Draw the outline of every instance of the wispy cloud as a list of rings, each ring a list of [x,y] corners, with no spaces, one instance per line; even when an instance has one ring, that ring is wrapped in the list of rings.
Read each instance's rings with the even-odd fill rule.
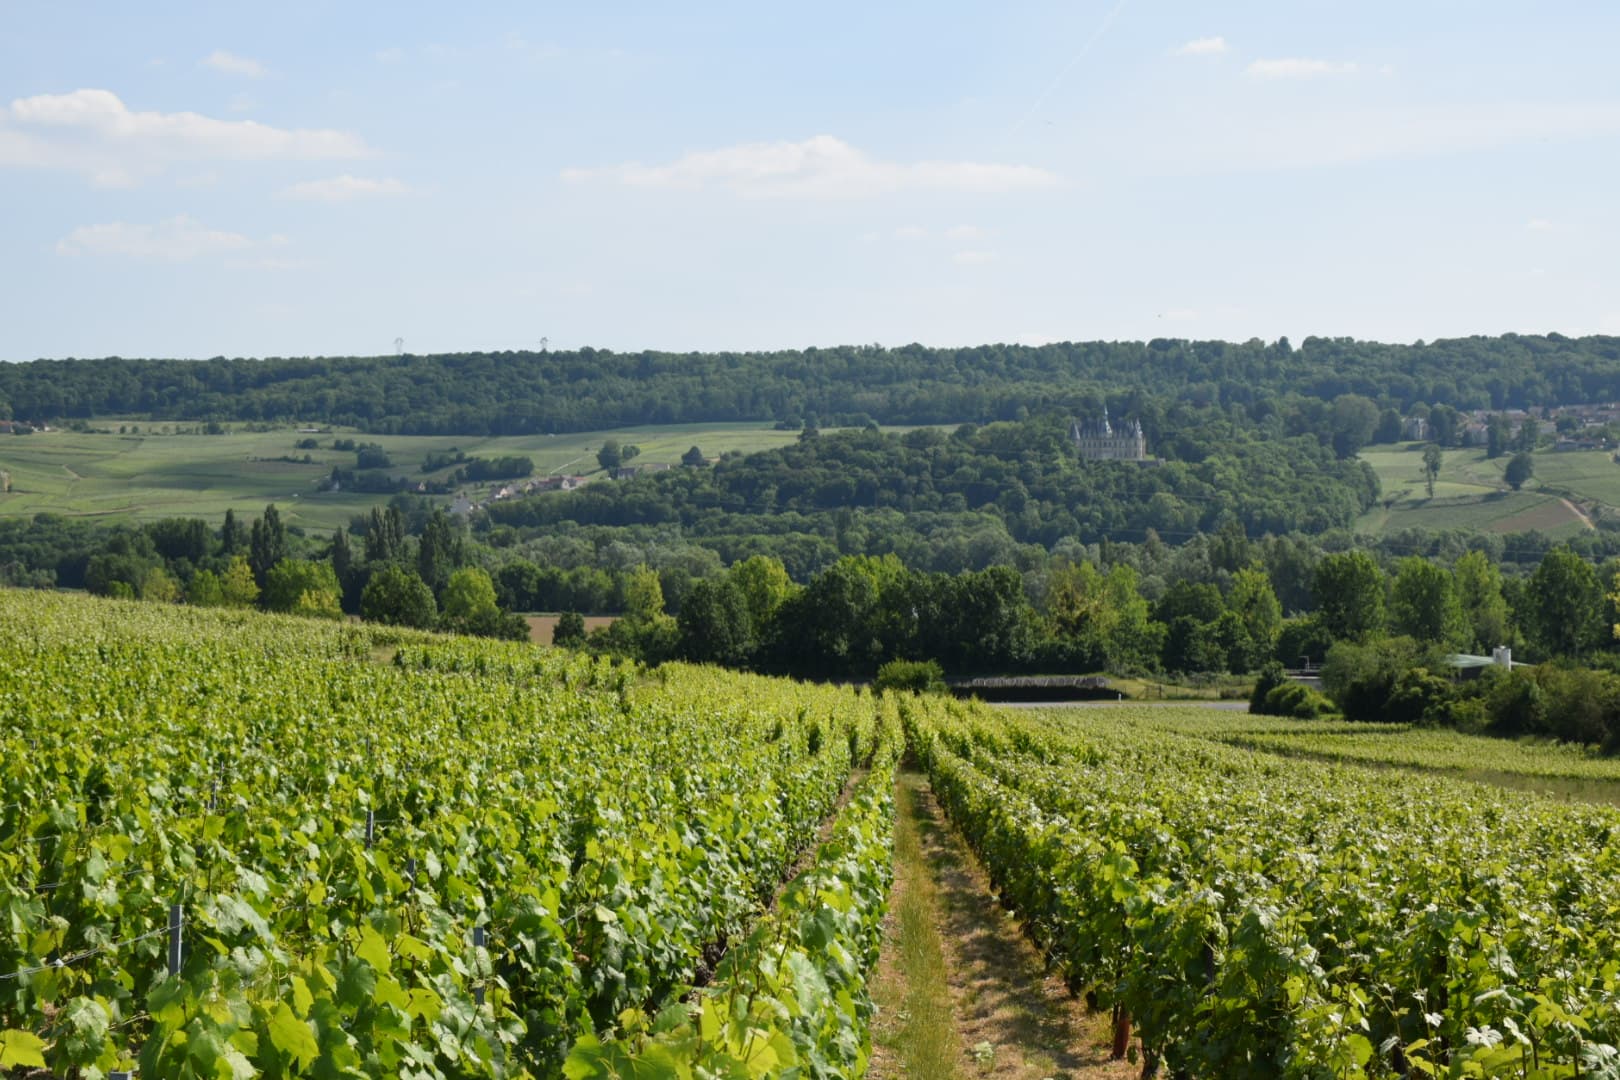
[[[889,162],[876,159],[834,136],[822,135],[797,142],[750,143],[714,150],[689,153],[669,163],[658,165],[631,163],[601,168],[572,168],[562,171],[563,180],[573,183],[605,182],[643,188],[699,189],[717,186],[750,197],[847,198],[871,197],[905,191],[936,190],[989,193],[1048,187],[1059,183],[1056,174],[1032,166],[964,161]]]
[[[292,185],[279,193],[282,198],[307,201],[336,202],[348,201],[360,198],[406,194],[410,189],[404,182],[393,178],[365,178],[344,174],[336,177],[301,182]]]
[[[1303,79],[1356,73],[1359,69],[1357,63],[1304,58],[1258,59],[1248,65],[1246,72],[1251,77],[1262,79]]]
[[[1238,118],[1216,108],[1177,116],[1176,123],[1156,130],[1141,159],[1150,170],[1175,174],[1321,167],[1382,160],[1441,157],[1534,141],[1576,141],[1620,136],[1620,101],[1572,103],[1489,103],[1342,109],[1309,108],[1283,99]]]
[[[371,152],[357,135],[330,129],[283,129],[248,120],[222,120],[191,112],[136,111],[129,108],[115,93],[101,89],[82,89],[63,94],[49,94],[13,100],[0,114],[0,167],[13,166],[73,169],[88,174],[100,184],[130,184],[137,176],[158,171],[171,162],[196,160],[343,159],[365,157]]]
[[[1228,51],[1228,45],[1223,36],[1213,36],[1190,40],[1175,49],[1173,54],[1184,56],[1200,56],[1221,54]]]
[[[252,247],[253,241],[241,234],[207,228],[189,215],[181,215],[151,224],[118,222],[81,226],[57,243],[56,251],[64,256],[115,256],[139,259],[182,261],[209,255],[238,251]]]
[[[262,78],[266,73],[266,69],[259,61],[223,50],[216,50],[199,62],[203,65],[225,73],[252,78]]]
[[[997,261],[1000,255],[996,252],[987,250],[962,250],[954,253],[951,257],[951,263],[960,266],[972,266],[985,265]]]

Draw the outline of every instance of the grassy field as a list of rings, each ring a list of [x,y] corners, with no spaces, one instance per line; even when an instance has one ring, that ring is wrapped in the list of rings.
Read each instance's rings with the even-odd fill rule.
[[[274,501],[290,523],[328,530],[387,500],[387,496],[315,490],[335,465],[353,469],[356,455],[330,449],[336,436],[381,444],[394,460],[393,474],[415,478],[443,477],[450,469],[427,475],[419,471],[426,454],[457,448],[478,457],[524,454],[534,459],[537,474],[564,473],[601,476],[594,454],[608,437],[642,448],[636,463],[675,463],[694,444],[711,458],[727,451],[754,451],[786,445],[798,434],[751,423],[644,427],[575,434],[487,438],[366,435],[343,432],[316,435],[321,448],[307,451],[294,446],[304,436],[293,426],[265,432],[234,431],[216,436],[164,433],[165,426],[139,423],[140,434],[85,434],[64,430],[0,437],[0,468],[11,475],[11,493],[0,495],[0,516],[44,513],[144,520],[183,515],[219,520],[228,508],[254,513]],[[118,431],[119,421],[97,420],[96,425]],[[467,488],[469,496],[479,498],[488,485]]]
[[[1519,492],[1512,491],[1501,477],[1507,458],[1487,459],[1482,449],[1445,450],[1433,497],[1429,497],[1423,475],[1421,443],[1367,447],[1360,456],[1378,473],[1382,494],[1381,502],[1357,521],[1358,530],[1371,535],[1404,528],[1453,529],[1507,533],[1535,530],[1559,537],[1575,535],[1589,527],[1580,514],[1607,510],[1620,511],[1620,470],[1608,453],[1600,451],[1556,454],[1546,450],[1535,455],[1536,477]]]

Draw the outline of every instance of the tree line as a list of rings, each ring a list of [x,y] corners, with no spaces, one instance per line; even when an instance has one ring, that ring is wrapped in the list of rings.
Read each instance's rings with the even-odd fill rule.
[[[464,528],[441,509],[426,509],[418,502],[419,516],[411,523],[399,504],[375,509],[357,524],[358,540],[348,528],[335,530],[324,542],[288,528],[273,503],[248,525],[229,510],[218,530],[201,519],[176,518],[100,532],[84,556],[81,586],[92,593],[118,598],[219,607],[254,607],[266,611],[333,619],[351,615],[387,624],[506,638],[527,639],[529,627],[521,616],[501,609],[490,573],[473,561]],[[0,564],[0,583],[46,587],[56,584],[54,574],[30,570],[14,561]],[[60,522],[41,514],[33,524],[47,530]]]
[[[559,626],[559,641],[655,663],[676,657],[811,678],[869,679],[890,662],[936,663],[949,675],[1104,673],[1193,677],[1261,672],[1256,708],[1304,716],[1332,708],[1353,719],[1395,719],[1604,741],[1620,726],[1620,656],[1612,628],[1619,623],[1620,553],[1597,559],[1596,539],[1543,547],[1533,560],[1500,561],[1505,537],[1453,537],[1419,553],[1341,546],[1303,535],[1251,537],[1235,520],[1174,547],[1163,542],[1064,544],[1017,563],[946,573],[907,565],[894,553],[841,555],[807,576],[795,576],[780,559],[757,553],[726,564],[707,548],[608,541],[590,563],[581,537],[553,537],[551,547],[498,546],[425,500],[401,498],[324,537],[289,528],[273,505],[250,523],[230,512],[217,530],[198,518],[107,528],[41,515],[32,522],[0,522],[0,581],[52,587],[55,574],[31,569],[18,558],[51,558],[53,541],[83,543],[80,587],[105,595],[216,606],[247,606],[318,617],[360,616],[370,621],[520,638],[528,632],[520,611],[575,612]],[[1457,652],[1487,655],[1498,645],[1537,665],[1533,672],[1488,671],[1477,682],[1459,683],[1447,658]],[[1277,667],[1320,664],[1329,700],[1281,684]],[[586,636],[578,612],[620,612],[613,625]]]
[[[1620,337],[1510,334],[1398,345],[1332,337],[1235,343],[1160,338],[1145,342],[1068,342],[1037,346],[994,344],[960,348],[853,346],[742,353],[615,352],[587,347],[572,351],[186,361],[111,357],[0,364],[0,418],[43,422],[135,415],[161,419],[338,424],[381,433],[508,435],[589,430],[637,425],[750,420],[821,424],[930,424],[1017,419],[1049,408],[1076,412],[1101,400],[1151,394],[1182,402],[1259,409],[1292,395],[1328,402],[1353,394],[1405,412],[1419,402],[1460,411],[1620,399]]]

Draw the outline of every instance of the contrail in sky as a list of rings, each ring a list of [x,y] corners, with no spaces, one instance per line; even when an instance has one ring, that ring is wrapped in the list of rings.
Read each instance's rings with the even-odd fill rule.
[[[1130,0],[1118,0],[1080,49],[1039,96],[1024,115],[1009,131],[1009,135],[1016,133],[1037,113],[1046,100],[1055,90],[1069,73],[1089,52],[1096,43],[1106,32]]]

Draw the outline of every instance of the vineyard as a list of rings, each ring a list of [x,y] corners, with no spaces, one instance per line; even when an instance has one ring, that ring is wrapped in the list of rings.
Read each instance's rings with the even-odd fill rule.
[[[1007,904],[1071,989],[1112,1013],[1120,1051],[1166,1076],[1215,1077],[1620,1077],[1620,810],[1561,802],[1445,776],[1485,764],[1510,776],[1612,779],[1612,761],[1578,751],[1400,729],[1147,707],[1023,713],[671,665],[651,671],[574,653],[378,628],[0,590],[0,1075],[191,1077],[858,1077],[867,1070],[873,1009],[866,984],[885,942],[897,770],[915,765]]]
[[[1069,984],[1114,1011],[1122,1040],[1132,1032],[1149,1066],[1198,1077],[1550,1077],[1620,1075],[1620,814],[1402,771],[1374,772],[1247,752],[1115,710],[1056,718],[1003,716],[961,709],[952,717],[908,720],[908,735],[949,813]]]
[[[1620,784],[1620,757],[1601,752],[1597,747],[1543,740],[1484,738],[1449,729],[1392,723],[1364,723],[1335,720],[1297,720],[1270,716],[1223,714],[1204,709],[1164,708],[1131,711],[1128,718],[1133,727],[1154,729],[1277,754],[1311,757],[1334,762],[1417,769],[1456,774],[1488,772],[1508,777]]]
[[[884,899],[898,714],[866,695],[675,666],[647,674],[566,653],[253,616],[203,615],[147,606],[0,592],[0,762],[0,1066],[92,1077],[133,1070],[146,1077],[691,1075],[696,1068],[759,1076],[806,1063],[852,1076],[862,1070],[868,1009],[861,989]]]

